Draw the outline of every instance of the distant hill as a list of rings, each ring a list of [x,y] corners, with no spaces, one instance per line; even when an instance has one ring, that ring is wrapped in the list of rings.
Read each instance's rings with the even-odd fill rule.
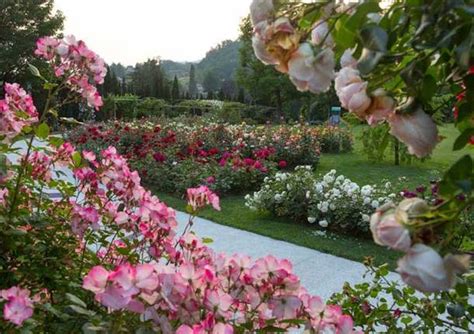
[[[191,64],[194,64],[191,62],[177,62],[170,60],[161,60],[161,62],[160,63],[163,69],[166,74],[170,79],[174,78],[175,74],[179,79],[185,78],[188,78]]]
[[[196,77],[199,87],[204,87],[204,91],[213,90],[218,90],[224,86],[228,87],[229,83],[233,83],[236,70],[239,64],[239,49],[241,45],[240,41],[225,40],[207,52],[205,57],[200,62],[176,62],[172,60],[161,60],[160,63],[165,74],[171,81],[176,75],[182,87],[187,87],[189,80],[189,73],[191,64],[194,64],[196,68]],[[126,67],[120,64],[111,64],[111,70],[119,77],[127,76],[134,71],[130,66]]]
[[[202,82],[206,73],[211,72],[216,75],[218,80],[228,80],[233,79],[236,70],[239,64],[239,50],[241,45],[240,41],[235,41],[228,40],[224,41],[214,48],[207,52],[205,58],[200,61],[196,67],[198,79]]]

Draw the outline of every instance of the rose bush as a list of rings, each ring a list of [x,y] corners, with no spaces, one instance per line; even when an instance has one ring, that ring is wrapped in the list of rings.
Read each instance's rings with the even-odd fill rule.
[[[246,206],[254,210],[268,211],[278,216],[290,217],[296,220],[307,221],[312,224],[316,224],[321,228],[342,233],[368,235],[370,214],[381,205],[396,199],[397,195],[391,192],[391,185],[387,183],[383,186],[369,185],[361,186],[342,175],[337,176],[335,169],[321,177],[316,177],[310,166],[298,166],[293,173],[278,172],[275,176],[266,178],[260,190],[246,197]]]
[[[113,144],[130,161],[131,165],[139,171],[144,181],[161,191],[183,193],[186,188],[204,184],[221,193],[228,192],[239,192],[255,189],[260,185],[264,177],[276,170],[303,164],[315,165],[319,162],[320,147],[326,152],[349,151],[352,146],[351,134],[346,130],[327,127],[311,127],[303,125],[262,126],[207,124],[192,124],[164,121],[159,124],[141,121],[130,123],[111,123],[90,125],[75,129],[68,137],[82,148],[96,151]]]

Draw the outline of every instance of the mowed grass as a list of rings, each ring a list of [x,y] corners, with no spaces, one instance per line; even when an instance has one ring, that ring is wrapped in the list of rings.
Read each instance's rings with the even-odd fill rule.
[[[423,162],[419,161],[415,161],[410,165],[403,165],[398,166],[394,165],[394,160],[392,156],[387,156],[383,162],[372,162],[368,160],[362,149],[362,144],[359,138],[363,130],[364,126],[356,126],[351,129],[354,135],[354,148],[353,152],[344,154],[323,154],[316,172],[323,174],[333,169],[337,170],[338,174],[343,174],[359,184],[372,184],[381,182],[384,180],[390,181],[397,191],[406,188],[412,189],[421,184],[426,184],[433,180],[439,179],[451,164],[464,155],[473,153],[472,147],[467,147],[460,151],[452,151],[453,144],[458,135],[458,131],[452,124],[440,128],[440,135],[445,138],[436,147],[431,157]],[[403,181],[399,180],[403,177]]]
[[[349,259],[361,262],[368,256],[374,257],[377,263],[388,263],[391,269],[395,268],[396,259],[400,257],[399,253],[375,245],[372,240],[332,234],[327,236],[320,236],[315,234],[316,228],[311,225],[294,221],[290,219],[278,218],[266,213],[254,212],[245,207],[243,195],[220,198],[222,211],[218,212],[210,209],[202,210],[200,216],[220,224],[229,226],[263,235],[278,240],[282,240],[302,246]],[[392,160],[377,163],[369,162],[363,153],[360,141],[356,139],[362,131],[362,127],[353,128],[355,140],[354,152],[345,154],[323,154],[316,172],[323,174],[332,169],[336,169],[340,173],[360,184],[371,184],[378,183],[384,180],[392,182],[395,191],[407,188],[413,188],[420,184],[425,184],[433,179],[439,178],[447,167],[463,155],[472,153],[472,150],[466,149],[456,152],[452,152],[452,146],[458,131],[452,126],[447,126],[440,129],[441,135],[447,138],[438,145],[431,158],[423,163],[417,162],[409,166],[395,166]],[[185,210],[185,200],[168,194],[156,193],[160,198],[169,205],[179,210]],[[404,180],[400,181],[403,176]]]

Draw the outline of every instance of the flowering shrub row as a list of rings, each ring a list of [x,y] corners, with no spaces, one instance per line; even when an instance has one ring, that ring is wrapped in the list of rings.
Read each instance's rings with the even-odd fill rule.
[[[321,178],[317,177],[310,166],[300,166],[295,168],[295,173],[278,173],[273,177],[266,178],[260,190],[246,197],[246,206],[254,210],[263,210],[268,211],[278,216],[286,216],[301,221],[305,220],[312,224],[318,224],[321,228],[344,233],[368,235],[370,215],[381,205],[395,199],[397,195],[391,192],[391,186],[389,182],[383,186],[369,185],[361,186],[342,175],[336,175],[336,171],[332,170]]]
[[[219,192],[237,192],[257,188],[266,175],[271,175],[273,171],[301,164],[316,165],[319,159],[321,145],[328,150],[351,150],[351,135],[345,130],[334,128],[318,128],[299,125],[291,126],[264,126],[204,124],[189,125],[184,123],[166,122],[159,124],[143,121],[128,123],[109,123],[97,125],[88,125],[74,130],[70,135],[71,140],[84,148],[96,151],[113,144],[130,162],[132,166],[138,170],[146,183],[152,184],[160,190],[170,192],[182,192],[189,187],[204,184]]]

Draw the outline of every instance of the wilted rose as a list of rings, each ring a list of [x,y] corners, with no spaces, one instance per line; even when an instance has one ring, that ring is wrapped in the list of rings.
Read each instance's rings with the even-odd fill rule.
[[[288,64],[290,79],[295,85],[299,91],[310,91],[314,93],[320,93],[328,90],[334,77],[334,70],[335,64],[333,51],[329,49],[324,49],[316,55],[312,47],[309,43],[302,43],[299,48],[292,56]]]
[[[410,153],[415,155],[420,158],[426,156],[431,153],[438,142],[438,132],[437,127],[432,118],[428,115],[420,108],[411,114],[396,114],[388,119],[391,129],[390,133],[398,139],[407,145]]]

